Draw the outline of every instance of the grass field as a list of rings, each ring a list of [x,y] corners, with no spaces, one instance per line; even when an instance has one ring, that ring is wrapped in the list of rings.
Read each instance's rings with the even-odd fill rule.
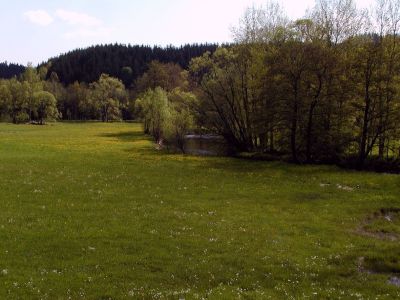
[[[395,208],[400,208],[400,176],[346,171],[326,166],[301,166],[223,158],[188,157],[157,152],[141,131],[140,124],[60,124],[39,126],[0,124],[0,299],[238,299],[338,299],[392,299],[400,296],[400,287],[392,284],[400,270],[400,223]],[[379,210],[390,209],[390,218]]]

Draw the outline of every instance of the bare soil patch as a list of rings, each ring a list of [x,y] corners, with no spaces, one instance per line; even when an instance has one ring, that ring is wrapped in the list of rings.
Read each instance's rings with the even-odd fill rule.
[[[400,208],[383,208],[378,211],[367,217],[358,229],[357,232],[362,235],[384,240],[398,241],[400,237]]]
[[[361,273],[371,274],[386,275],[388,279],[387,278],[387,283],[395,286],[400,287],[400,271],[399,262],[389,261],[390,262],[379,260],[373,259],[369,259],[364,257],[360,257],[357,264],[358,270]]]

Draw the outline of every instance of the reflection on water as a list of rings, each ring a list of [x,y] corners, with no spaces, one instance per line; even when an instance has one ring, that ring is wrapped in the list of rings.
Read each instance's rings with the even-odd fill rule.
[[[185,151],[187,154],[207,156],[221,156],[230,154],[229,148],[226,142],[222,136],[207,134],[205,135],[189,135],[185,136]]]

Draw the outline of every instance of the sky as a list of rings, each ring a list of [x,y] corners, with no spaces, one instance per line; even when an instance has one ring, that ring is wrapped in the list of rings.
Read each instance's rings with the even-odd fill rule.
[[[97,44],[116,43],[126,44],[165,45],[180,45],[188,43],[200,43],[204,42],[221,43],[232,41],[231,27],[236,25],[247,7],[254,5],[258,6],[266,3],[266,0],[0,0],[0,62],[5,61],[23,64],[31,63],[35,65],[50,58],[77,48],[82,48]],[[302,17],[307,9],[314,5],[314,0],[280,0],[282,5],[290,18],[294,19]],[[361,7],[369,7],[374,0],[356,0]]]

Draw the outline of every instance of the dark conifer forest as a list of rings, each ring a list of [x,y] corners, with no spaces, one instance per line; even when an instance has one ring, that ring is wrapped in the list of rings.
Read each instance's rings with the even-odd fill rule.
[[[49,60],[50,66],[48,75],[55,71],[62,83],[67,85],[77,81],[80,82],[90,83],[99,79],[100,75],[104,73],[122,80],[127,87],[147,70],[148,64],[152,61],[158,61],[164,63],[175,63],[186,69],[193,58],[200,56],[207,51],[213,52],[217,49],[217,45],[213,44],[202,44],[186,45],[179,47],[170,46],[166,47],[153,47],[141,45],[127,45],[114,44],[112,45],[99,45],[83,49],[78,49],[56,57]]]
[[[17,64],[5,62],[0,62],[0,78],[5,79],[9,79],[15,76],[19,76],[21,74],[25,71],[25,66],[24,66]]]

